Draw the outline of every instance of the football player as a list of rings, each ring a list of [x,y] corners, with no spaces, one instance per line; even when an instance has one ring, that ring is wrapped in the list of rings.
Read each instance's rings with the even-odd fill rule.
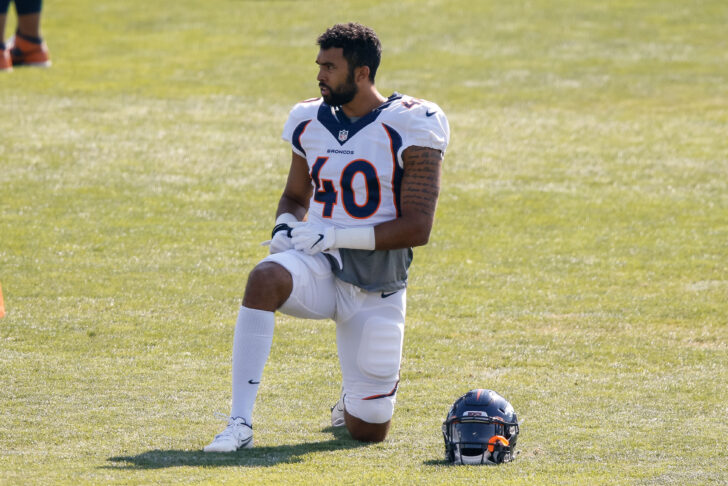
[[[381,44],[375,33],[366,26],[352,23],[334,25],[318,38],[317,79],[321,97],[295,104],[283,129],[283,138],[292,148],[291,166],[280,201],[270,244],[270,254],[250,272],[233,339],[232,406],[228,427],[203,449],[209,452],[226,452],[252,446],[252,410],[273,337],[275,311],[302,318],[334,320],[343,382],[339,402],[332,409],[332,426],[345,426],[354,439],[370,442],[383,441],[388,432],[397,393],[403,339],[407,278],[413,247],[426,244],[432,228],[440,185],[441,164],[449,139],[449,126],[442,109],[434,103],[397,93],[385,98],[375,88],[375,76],[380,62]]]

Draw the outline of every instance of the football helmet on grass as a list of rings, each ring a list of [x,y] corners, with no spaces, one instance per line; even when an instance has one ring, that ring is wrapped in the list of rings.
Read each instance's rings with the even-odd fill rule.
[[[514,452],[519,431],[518,419],[512,406],[507,400],[494,391],[485,389],[474,389],[457,399],[451,408],[442,426],[442,430],[444,438],[446,459],[451,463],[468,465],[481,464],[495,465],[512,461],[515,456]]]

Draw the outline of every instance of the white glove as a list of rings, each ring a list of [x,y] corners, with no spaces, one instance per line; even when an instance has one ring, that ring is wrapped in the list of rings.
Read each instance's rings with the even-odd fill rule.
[[[291,240],[295,249],[311,255],[335,248],[335,228],[332,226],[327,226],[310,223],[306,223],[295,226],[291,232],[292,236]]]
[[[291,232],[292,228],[301,223],[297,220],[295,216],[289,213],[281,213],[276,219],[276,223],[271,235],[271,240],[263,241],[261,245],[270,247],[269,250],[270,254],[282,252],[293,248],[293,244],[291,240]]]
[[[272,233],[272,238],[269,243],[269,250],[270,254],[273,254],[285,251],[294,248],[291,236],[292,227],[285,223],[281,223],[276,225]]]

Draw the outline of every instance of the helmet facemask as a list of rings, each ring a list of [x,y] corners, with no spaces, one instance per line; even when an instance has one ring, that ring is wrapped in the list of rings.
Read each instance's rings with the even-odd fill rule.
[[[443,432],[446,444],[446,453],[448,460],[456,464],[471,465],[481,464],[496,465],[513,460],[516,440],[518,432],[518,424],[506,422],[499,417],[477,416],[452,416],[443,425]]]

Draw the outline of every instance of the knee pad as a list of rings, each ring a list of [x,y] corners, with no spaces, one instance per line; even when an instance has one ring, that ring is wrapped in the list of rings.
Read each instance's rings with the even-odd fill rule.
[[[346,410],[349,414],[366,422],[370,423],[379,424],[387,422],[392,418],[393,414],[395,400],[394,396],[384,397],[373,399],[358,399],[345,396],[345,406]]]
[[[357,364],[363,375],[376,381],[381,381],[384,386],[390,385],[397,381],[400,368],[403,339],[403,323],[378,317],[374,317],[366,321],[362,334],[357,355]]]

